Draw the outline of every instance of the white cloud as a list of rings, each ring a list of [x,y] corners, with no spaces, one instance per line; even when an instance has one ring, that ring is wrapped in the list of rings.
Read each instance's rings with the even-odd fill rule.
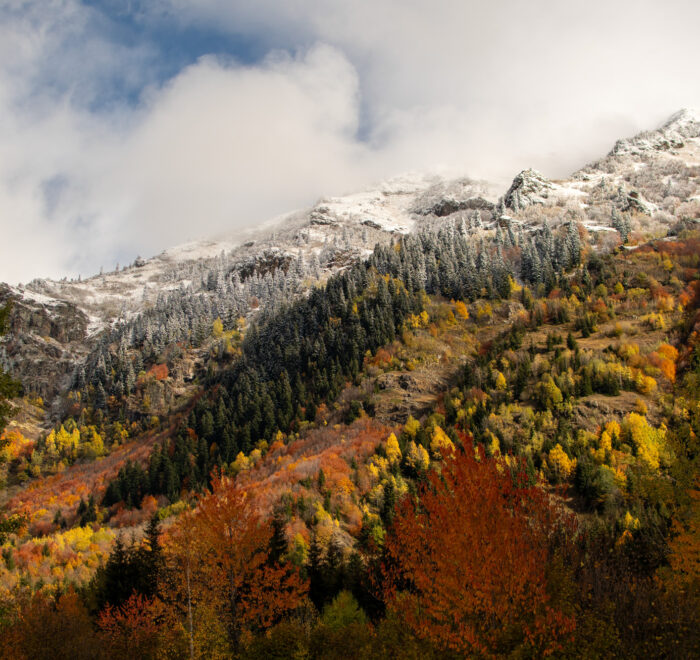
[[[152,44],[126,46],[111,38],[99,13],[73,0],[9,0],[0,12],[0,219],[0,280],[26,280],[36,275],[84,274],[138,253],[150,254],[181,241],[237,229],[307,203],[321,195],[341,193],[378,178],[412,169],[444,168],[505,181],[523,167],[536,166],[553,176],[562,175],[608,150],[616,138],[653,126],[683,105],[700,105],[700,87],[695,70],[700,57],[700,44],[693,33],[700,19],[700,5],[690,0],[590,2],[583,6],[552,0],[488,3],[424,0],[356,0],[350,4],[317,0],[234,2],[227,0],[151,0],[142,4],[136,19],[153,26],[192,25],[251,38],[271,53],[265,60],[249,66],[212,56],[199,60],[162,85],[147,87],[136,106],[120,103],[120,94],[139,91],[152,80],[160,65]]]
[[[91,182],[97,205],[108,201],[107,207],[119,211],[105,223],[127,237],[137,234],[146,252],[203,234],[222,232],[258,222],[307,202],[326,187],[358,185],[358,168],[367,151],[353,140],[357,118],[357,79],[353,69],[338,51],[319,45],[296,59],[279,54],[251,69],[206,58],[182,72],[163,89],[155,90],[123,144],[113,149]]]
[[[112,267],[120,254],[153,253],[180,241],[236,230],[308,203],[328,189],[350,189],[362,183],[371,169],[367,148],[355,142],[358,117],[357,73],[338,50],[320,44],[295,57],[278,51],[253,68],[209,57],[203,58],[162,87],[148,90],[140,107],[131,113],[101,116],[68,104],[27,121],[14,112],[13,124],[1,137],[0,204],[4,238],[0,246],[0,271],[4,279],[25,281],[38,274],[93,272],[102,264]]]

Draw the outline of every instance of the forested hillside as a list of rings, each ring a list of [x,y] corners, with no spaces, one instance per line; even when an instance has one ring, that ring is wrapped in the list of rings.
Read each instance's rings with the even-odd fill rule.
[[[385,234],[370,253],[363,248],[335,265],[267,252],[248,265],[220,256],[190,278],[198,284],[162,292],[152,303],[106,327],[86,347],[56,405],[47,406],[40,393],[0,372],[0,414],[9,415],[0,450],[3,510],[0,514],[0,656],[9,658],[532,657],[693,657],[700,652],[699,496],[700,362],[700,207],[695,134],[669,152],[647,136],[618,144],[608,157],[558,184],[526,169],[496,204],[477,203],[472,189],[459,198],[451,187],[423,190],[412,202],[413,231]],[[15,356],[22,355],[21,318],[5,307],[0,319],[11,318]],[[312,217],[318,224],[334,214],[329,207]],[[680,117],[660,131],[675,136]],[[17,296],[24,315],[30,303]]]

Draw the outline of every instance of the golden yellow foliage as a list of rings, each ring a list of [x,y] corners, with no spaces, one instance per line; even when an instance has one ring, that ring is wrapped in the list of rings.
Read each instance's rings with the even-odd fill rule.
[[[634,449],[638,458],[643,464],[652,469],[658,469],[662,462],[666,463],[671,456],[665,442],[666,430],[663,426],[657,429],[650,425],[645,417],[633,412],[626,417],[623,424],[623,436]]]
[[[613,437],[619,439],[621,435],[621,428],[619,424],[616,420],[611,420],[606,426],[601,434],[600,447],[606,451],[612,451],[612,441]]]
[[[243,471],[250,469],[251,465],[251,462],[249,458],[247,458],[243,452],[239,452],[236,458],[232,464],[231,462],[231,468],[234,474],[237,474]]]
[[[397,463],[401,460],[402,456],[398,441],[394,433],[391,433],[386,442],[386,454],[388,461],[392,464]]]
[[[403,431],[412,438],[414,439],[417,433],[420,428],[420,423],[410,415],[408,419],[405,424]]]
[[[413,314],[409,315],[406,323],[409,327],[416,328],[423,328],[427,327],[430,318],[427,312],[424,309],[419,315]]]
[[[639,346],[635,343],[622,343],[617,350],[618,355],[623,359],[627,361],[631,360],[635,356],[639,355]]]
[[[640,372],[637,376],[635,380],[635,384],[638,391],[643,394],[650,394],[656,389],[657,385],[656,381],[652,376],[647,376]]]
[[[576,466],[576,459],[570,459],[559,443],[557,443],[553,449],[549,453],[547,462],[550,470],[557,480],[563,481],[569,478]]]
[[[491,305],[488,301],[483,303],[479,303],[477,307],[477,320],[487,319],[491,319],[493,315],[493,310]]]
[[[666,323],[662,313],[653,313],[645,316],[643,319],[644,322],[653,329],[658,330],[664,330],[666,327]]]
[[[415,471],[420,472],[427,470],[429,466],[429,457],[428,453],[423,446],[417,444],[412,440],[410,440],[406,448],[406,461]]]
[[[537,385],[537,394],[541,404],[547,409],[551,409],[557,406],[563,402],[563,397],[562,393],[550,375],[546,375],[543,381]]]
[[[487,447],[488,455],[493,456],[500,455],[500,443],[498,437],[492,432],[488,429],[487,433],[490,438]]]
[[[640,528],[640,523],[639,519],[632,516],[629,511],[627,511],[623,520],[623,524],[626,530],[634,530]]]
[[[465,319],[469,319],[469,313],[465,303],[461,301],[456,301],[454,304],[456,313],[460,318]]]
[[[455,448],[451,440],[439,425],[435,425],[432,435],[430,447],[434,455],[438,456],[453,453]]]

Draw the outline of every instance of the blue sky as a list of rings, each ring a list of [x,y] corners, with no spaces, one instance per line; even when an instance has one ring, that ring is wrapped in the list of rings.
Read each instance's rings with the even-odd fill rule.
[[[234,234],[242,228],[313,202],[321,196],[341,194],[406,171],[444,172],[508,182],[521,168],[533,166],[556,178],[606,152],[617,137],[655,126],[679,107],[700,105],[698,77],[700,4],[686,0],[589,1],[584,7],[554,0],[476,2],[472,0],[143,0],[4,0],[0,10],[0,281],[19,282],[42,276],[85,276],[195,238]]]
[[[165,13],[148,13],[149,2],[128,2],[113,0],[87,0],[82,4],[96,12],[95,28],[100,30],[104,38],[128,48],[138,48],[147,43],[151,57],[153,82],[162,82],[174,76],[185,67],[196,62],[199,57],[214,53],[222,57],[231,57],[241,64],[251,65],[265,57],[267,49],[257,34],[246,34],[225,29],[217,29],[216,25],[208,24],[182,23]],[[137,101],[139,89],[117,82],[117,92],[124,95],[132,102]]]

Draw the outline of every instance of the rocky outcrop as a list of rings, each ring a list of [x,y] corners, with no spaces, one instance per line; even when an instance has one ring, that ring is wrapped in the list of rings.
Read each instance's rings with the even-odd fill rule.
[[[309,213],[309,220],[311,225],[322,226],[337,225],[337,219],[333,217],[331,210],[328,206],[318,205]]]
[[[86,336],[88,324],[88,317],[74,305],[68,302],[57,300],[46,302],[25,298],[6,285],[0,283],[0,305],[4,305],[7,301],[12,301],[12,310],[8,320],[8,334],[30,333],[52,339],[62,344],[77,341],[82,341]]]
[[[482,197],[473,197],[468,199],[460,201],[452,199],[444,199],[440,200],[430,207],[421,211],[423,215],[431,214],[437,217],[444,217],[460,211],[471,210],[482,210],[492,212],[496,205]]]
[[[505,207],[517,211],[527,206],[538,204],[544,204],[548,198],[554,187],[550,180],[539,172],[533,169],[527,169],[520,172],[514,179],[504,198]]]
[[[385,423],[398,424],[404,424],[409,416],[419,417],[431,409],[434,405],[439,394],[444,391],[453,376],[454,364],[451,369],[443,369],[427,368],[410,372],[393,372],[382,374],[377,378],[376,383],[378,394],[374,400],[376,418]]]
[[[485,196],[487,192],[485,183],[465,179],[461,179],[450,182],[441,182],[433,185],[417,197],[412,209],[415,214],[425,216],[445,217],[461,211],[475,210],[492,212],[496,205]]]
[[[627,197],[627,202],[626,207],[622,210],[640,213],[647,215],[651,215],[657,209],[653,205],[649,203],[642,197],[638,191],[630,191]]]
[[[90,343],[86,341],[89,320],[85,314],[74,305],[64,301],[37,299],[24,296],[22,292],[5,285],[0,285],[0,306],[10,301],[12,306],[7,325],[7,332],[0,340],[5,366],[22,384],[26,390],[39,395],[47,402],[53,402],[57,395],[68,388],[76,363],[88,353]]]

